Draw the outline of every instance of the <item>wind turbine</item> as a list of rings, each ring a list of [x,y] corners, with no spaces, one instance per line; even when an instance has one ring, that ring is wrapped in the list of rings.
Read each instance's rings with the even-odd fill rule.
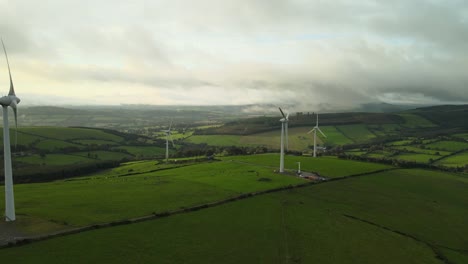
[[[174,144],[172,137],[171,129],[172,125],[172,120],[169,127],[167,130],[162,130],[166,135],[166,163],[168,162],[169,152],[169,139],[171,140],[173,147],[175,147]]]
[[[279,119],[282,124],[281,130],[281,134],[280,159],[280,173],[283,173],[284,171],[284,135],[286,132],[286,143],[287,141],[287,129],[289,118],[288,120],[289,114],[285,115],[281,108],[279,108],[280,111],[283,117],[283,118]]]
[[[313,157],[316,157],[316,150],[317,148],[316,143],[317,131],[319,131],[325,138],[326,136],[320,129],[318,125],[318,112],[316,115],[317,119],[316,117],[316,124],[314,128],[307,133],[309,134],[313,132],[314,134],[314,142]]]
[[[8,106],[12,107],[14,113],[15,123],[17,129],[17,105],[21,100],[16,96],[12,79],[11,74],[8,58],[3,40],[1,40],[2,44],[4,50],[8,68],[10,81],[10,89],[8,95],[0,98],[0,103],[3,108],[3,129],[4,151],[5,187],[5,221],[15,221],[16,219],[14,202],[13,179],[12,173],[11,152],[9,132],[8,111]]]

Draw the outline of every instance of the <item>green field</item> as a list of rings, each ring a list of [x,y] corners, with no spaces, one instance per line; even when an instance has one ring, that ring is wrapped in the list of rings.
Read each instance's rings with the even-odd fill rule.
[[[232,135],[194,135],[186,139],[186,141],[192,143],[201,144],[203,143],[212,146],[237,146],[241,145],[240,142],[240,137],[242,136]]]
[[[451,167],[463,167],[467,165],[468,165],[468,152],[463,152],[452,156],[448,157],[440,160],[436,162],[437,165],[441,165]]]
[[[87,152],[82,152],[70,153],[73,155],[81,156],[95,159],[107,161],[108,160],[116,160],[118,161],[126,158],[130,158],[132,157],[128,154],[122,152],[108,151],[91,151]]]
[[[395,170],[371,175],[264,195],[194,212],[131,225],[115,227],[62,237],[18,247],[0,250],[0,258],[9,263],[20,259],[21,263],[34,263],[38,261],[64,263],[127,263],[132,262],[157,263],[443,263],[435,254],[442,254],[451,263],[463,264],[467,260],[468,230],[465,226],[468,213],[467,177],[423,170]]]
[[[347,137],[351,139],[355,142],[363,142],[376,137],[365,125],[358,124],[356,125],[347,125],[337,126],[337,129],[341,132]]]
[[[51,127],[23,127],[19,128],[19,132],[39,136],[44,138],[48,138],[60,140],[86,139],[96,139],[112,141],[119,142],[123,140],[123,138],[103,131],[102,130],[82,128]]]
[[[84,156],[71,155],[63,154],[48,154],[43,157],[38,155],[34,155],[22,157],[15,157],[14,160],[34,165],[43,165],[56,166],[71,165],[76,164],[93,162],[93,160]]]
[[[279,149],[280,145],[281,129],[272,131],[243,136],[235,135],[194,135],[186,139],[189,142],[198,144],[203,143],[214,146],[264,146],[271,149]],[[313,145],[313,134],[306,134],[312,128],[308,127],[291,127],[288,131],[288,141],[290,150],[303,151],[308,150],[311,145]],[[322,141],[319,136],[317,144],[321,145]]]
[[[327,145],[343,145],[353,143],[353,141],[352,140],[348,138],[339,131],[337,129],[335,126],[324,126],[319,128],[323,131],[322,132],[327,136],[323,139]],[[322,135],[318,134],[320,138],[323,138]]]
[[[451,152],[432,149],[421,148],[416,146],[395,146],[391,148],[394,149],[406,152],[408,151],[417,153],[433,155],[442,156],[450,155],[451,153]]]
[[[362,173],[371,172],[384,169],[391,168],[391,166],[380,164],[362,162],[349,160],[339,159],[335,157],[321,157],[317,158],[300,156],[285,155],[285,169],[292,170],[297,170],[297,162],[301,162],[301,170],[312,172],[316,172],[325,177],[333,178]],[[261,154],[263,155],[241,156],[235,156],[223,158],[223,160],[231,160],[235,162],[243,162],[268,166],[275,169],[279,169],[279,162],[280,158],[279,154]]]
[[[467,142],[447,141],[439,141],[425,145],[426,147],[427,148],[440,150],[451,151],[453,152],[463,150],[468,149],[468,144]]]
[[[70,180],[36,184],[24,184],[15,186],[15,192],[17,211],[18,215],[34,216],[40,219],[49,219],[72,226],[117,220],[171,210],[226,198],[243,193],[273,188],[286,185],[305,182],[305,180],[295,177],[286,176],[274,173],[272,169],[258,166],[226,162],[208,163],[146,173],[125,177],[117,177],[125,170],[116,173],[108,172]],[[137,167],[127,168],[125,173],[141,171],[148,164],[130,163]],[[3,193],[0,210],[4,210]],[[268,178],[268,181],[259,181],[260,178]]]
[[[415,114],[400,114],[398,115],[404,118],[404,122],[403,126],[411,128],[420,128],[431,127],[435,127],[436,125],[431,122],[423,117]]]
[[[83,145],[117,145],[118,143],[114,141],[105,140],[91,139],[84,139],[80,140],[74,140],[72,141]]]
[[[119,150],[117,149],[122,149],[134,156],[142,158],[150,157],[154,157],[161,156],[165,155],[165,147],[147,146],[122,146],[115,149]],[[172,145],[170,145],[169,151],[170,155],[173,151]]]
[[[413,162],[424,163],[428,163],[431,161],[441,158],[441,156],[425,154],[409,153],[405,153],[407,154],[401,154],[394,157],[395,158],[401,160],[409,161]]]
[[[59,151],[63,149],[70,148],[82,149],[84,147],[79,145],[63,141],[48,139],[40,141],[36,144],[35,145],[36,148],[44,150],[53,151]]]

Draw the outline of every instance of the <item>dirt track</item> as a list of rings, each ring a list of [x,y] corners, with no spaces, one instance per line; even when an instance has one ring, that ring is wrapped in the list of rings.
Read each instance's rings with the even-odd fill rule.
[[[16,237],[23,237],[24,235],[22,232],[18,231],[18,230],[15,225],[15,223],[4,222],[2,218],[2,220],[0,223],[0,245],[4,245],[14,241]]]

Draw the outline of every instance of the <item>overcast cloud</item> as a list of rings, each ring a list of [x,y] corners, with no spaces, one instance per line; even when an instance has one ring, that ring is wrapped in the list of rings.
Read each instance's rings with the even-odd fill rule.
[[[468,1],[405,1],[335,1],[287,0],[112,1],[108,0],[94,1],[0,1],[0,32],[8,51],[17,93],[25,104],[61,104],[65,103],[88,104],[231,104],[274,103],[297,104],[303,107],[316,107],[330,105],[342,108],[369,102],[412,103],[468,103]],[[5,94],[8,89],[7,69],[3,58],[0,62],[0,78]]]

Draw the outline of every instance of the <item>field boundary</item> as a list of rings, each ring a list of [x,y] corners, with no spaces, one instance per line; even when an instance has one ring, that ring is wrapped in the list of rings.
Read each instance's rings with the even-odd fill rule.
[[[55,232],[43,235],[27,237],[17,237],[5,244],[0,244],[0,249],[21,246],[31,243],[37,242],[50,239],[99,229],[131,224],[167,217],[174,215],[192,212],[221,205],[228,203],[245,199],[260,195],[277,192],[289,190],[340,180],[373,174],[382,172],[401,169],[399,168],[387,168],[370,172],[361,173],[329,179],[322,181],[312,181],[304,183],[286,186],[260,191],[246,193],[225,199],[171,211],[166,211],[144,216],[91,225]]]
[[[437,248],[438,246],[431,243],[423,240],[413,235],[405,233],[401,231],[395,230],[385,226],[372,222],[368,220],[362,219],[358,217],[346,214],[343,214],[344,217],[365,223],[379,228],[399,235],[409,238],[417,242],[424,244],[431,249],[436,256],[436,258],[447,264],[451,263],[443,253]],[[443,247],[444,246],[439,246],[439,247]]]

